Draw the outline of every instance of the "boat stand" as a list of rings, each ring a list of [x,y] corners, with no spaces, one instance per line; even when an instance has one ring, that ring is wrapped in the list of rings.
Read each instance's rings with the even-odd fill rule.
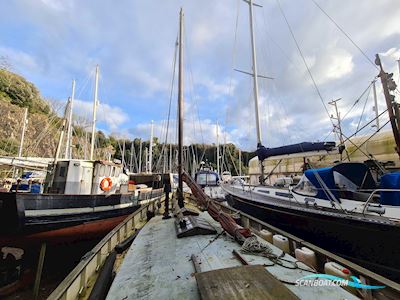
[[[39,295],[40,285],[44,262],[46,251],[46,244],[44,241],[41,245],[41,249],[40,250],[38,264],[35,279],[33,292],[33,296],[34,300],[37,300]]]

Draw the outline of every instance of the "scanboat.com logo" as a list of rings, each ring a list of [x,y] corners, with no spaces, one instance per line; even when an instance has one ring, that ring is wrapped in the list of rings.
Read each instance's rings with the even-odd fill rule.
[[[308,275],[296,280],[296,285],[301,286],[341,286],[345,287],[347,286],[362,289],[381,289],[386,287],[384,286],[375,286],[362,284],[360,280],[356,276],[351,276],[352,281],[345,279],[337,276],[325,274],[311,274],[313,275]]]

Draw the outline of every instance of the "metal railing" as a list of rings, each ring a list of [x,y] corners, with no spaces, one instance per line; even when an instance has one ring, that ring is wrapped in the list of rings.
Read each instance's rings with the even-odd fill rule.
[[[143,226],[146,221],[146,215],[147,211],[155,211],[159,209],[159,204],[164,201],[164,195],[159,195],[150,202],[140,208],[129,216],[109,233],[89,252],[83,257],[81,261],[67,276],[50,295],[48,299],[52,300],[54,299],[67,300],[78,299],[85,296],[90,279],[98,272],[109,254],[113,251],[114,247],[125,240],[130,236],[138,229],[136,226]]]
[[[365,209],[366,211],[369,205],[369,203],[373,198],[374,194],[376,194],[378,192],[400,192],[400,189],[375,189],[377,190],[373,190],[364,204],[364,208],[363,209],[362,214],[365,215]]]
[[[400,284],[393,281],[366,269],[350,261],[321,248],[274,226],[257,219],[254,217],[233,208],[222,203],[214,201],[215,203],[221,210],[230,214],[236,214],[240,216],[241,224],[244,227],[251,228],[257,235],[263,228],[273,233],[285,236],[289,241],[291,255],[294,256],[295,249],[302,247],[307,247],[316,253],[318,264],[321,267],[319,271],[323,271],[323,265],[327,262],[331,261],[336,262],[352,271],[353,275],[358,277],[364,284],[371,285],[383,285],[387,288],[376,290],[362,290],[362,299],[400,299]],[[195,199],[188,195],[187,198],[191,201],[195,202]]]

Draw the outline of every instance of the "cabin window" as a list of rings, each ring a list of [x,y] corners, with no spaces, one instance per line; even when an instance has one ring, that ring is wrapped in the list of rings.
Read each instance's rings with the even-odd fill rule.
[[[61,177],[65,177],[66,175],[66,167],[65,166],[61,166],[60,168],[59,175]]]
[[[357,191],[358,187],[358,186],[346,177],[340,173],[339,173],[335,171],[333,172],[334,176],[334,179],[336,186],[342,189],[353,191]]]
[[[111,166],[107,166],[109,165],[105,166],[105,176],[110,176],[111,174]]]
[[[115,167],[111,167],[112,171],[111,172],[111,177],[114,177],[115,175]]]
[[[104,176],[105,174],[105,166],[104,165],[100,165],[99,170],[99,176]]]
[[[292,190],[300,194],[308,196],[316,196],[318,192],[315,186],[309,181],[305,175],[304,174],[300,181]]]
[[[197,177],[197,183],[200,185],[209,185],[213,186],[217,185],[217,176],[214,174],[198,174]]]

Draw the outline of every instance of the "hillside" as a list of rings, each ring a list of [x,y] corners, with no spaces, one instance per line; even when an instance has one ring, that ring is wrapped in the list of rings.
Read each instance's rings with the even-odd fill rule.
[[[42,98],[37,88],[21,76],[6,70],[0,68],[0,111],[2,112],[0,120],[0,155],[17,155],[21,136],[25,108],[28,108],[28,123],[25,138],[23,156],[39,156],[51,157],[55,151],[56,145],[56,138],[55,131],[59,126],[60,120],[52,111],[49,104]],[[51,128],[51,122],[54,122],[55,128]],[[47,129],[51,131],[47,135],[44,131]]]

